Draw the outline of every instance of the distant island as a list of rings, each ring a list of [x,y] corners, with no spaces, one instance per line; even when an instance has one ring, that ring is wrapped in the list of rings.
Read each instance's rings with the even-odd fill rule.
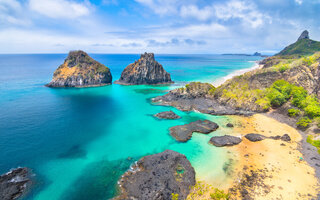
[[[230,53],[220,54],[223,55],[238,56],[256,56],[265,57],[269,57],[266,55],[262,55],[261,53],[257,52],[253,53],[255,54],[249,54],[235,53]]]

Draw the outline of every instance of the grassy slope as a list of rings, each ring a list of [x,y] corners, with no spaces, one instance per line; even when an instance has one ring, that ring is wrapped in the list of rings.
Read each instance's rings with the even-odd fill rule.
[[[307,55],[311,55],[318,51],[320,51],[320,42],[309,39],[302,39],[288,46],[279,53],[277,55],[281,56],[290,55],[298,55],[302,56]]]

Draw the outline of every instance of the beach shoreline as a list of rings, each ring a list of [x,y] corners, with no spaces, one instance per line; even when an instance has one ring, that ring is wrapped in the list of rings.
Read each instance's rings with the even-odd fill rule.
[[[217,87],[224,83],[228,80],[231,79],[236,76],[242,75],[246,73],[262,67],[262,65],[260,65],[260,61],[247,61],[249,62],[253,62],[254,64],[254,65],[248,68],[237,70],[235,70],[235,71],[231,73],[226,76],[219,78],[216,80],[210,83],[214,86]]]

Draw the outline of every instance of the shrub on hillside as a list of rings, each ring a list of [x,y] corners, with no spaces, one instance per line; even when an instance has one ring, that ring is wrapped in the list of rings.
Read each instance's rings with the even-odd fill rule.
[[[309,127],[309,124],[313,122],[307,117],[303,117],[296,123],[298,127],[298,128],[303,130]]]
[[[298,109],[288,109],[288,116],[292,117],[296,117],[297,116],[301,113],[300,112]]]

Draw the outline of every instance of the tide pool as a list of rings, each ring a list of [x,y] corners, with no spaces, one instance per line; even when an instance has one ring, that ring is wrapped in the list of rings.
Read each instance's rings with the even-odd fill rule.
[[[0,173],[4,173],[10,169],[20,166],[26,166],[33,170],[35,183],[30,193],[23,199],[35,199],[39,200],[56,199],[111,199],[116,193],[116,186],[118,178],[135,161],[146,155],[161,152],[167,149],[175,150],[186,155],[195,169],[198,179],[210,182],[215,179],[224,180],[223,166],[227,159],[225,150],[208,144],[209,139],[214,135],[224,134],[227,130],[224,126],[229,118],[222,116],[212,116],[195,112],[183,112],[171,107],[152,105],[149,100],[153,97],[165,94],[169,90],[181,86],[190,81],[211,82],[242,69],[250,68],[259,57],[208,55],[156,55],[156,60],[160,62],[170,74],[176,83],[170,86],[128,86],[114,85],[92,88],[55,89],[43,86],[51,80],[54,71],[63,61],[66,55],[62,54],[50,54],[46,55],[0,55]],[[194,133],[192,139],[185,143],[176,142],[169,134],[168,129],[173,126],[180,125],[194,121],[200,119],[209,119],[219,124],[222,128],[208,135]],[[125,67],[139,58],[139,55],[118,55],[90,54],[93,58],[109,67],[113,76],[113,80],[117,80]],[[183,118],[176,120],[163,120],[155,119],[152,115],[162,111],[172,110]]]

